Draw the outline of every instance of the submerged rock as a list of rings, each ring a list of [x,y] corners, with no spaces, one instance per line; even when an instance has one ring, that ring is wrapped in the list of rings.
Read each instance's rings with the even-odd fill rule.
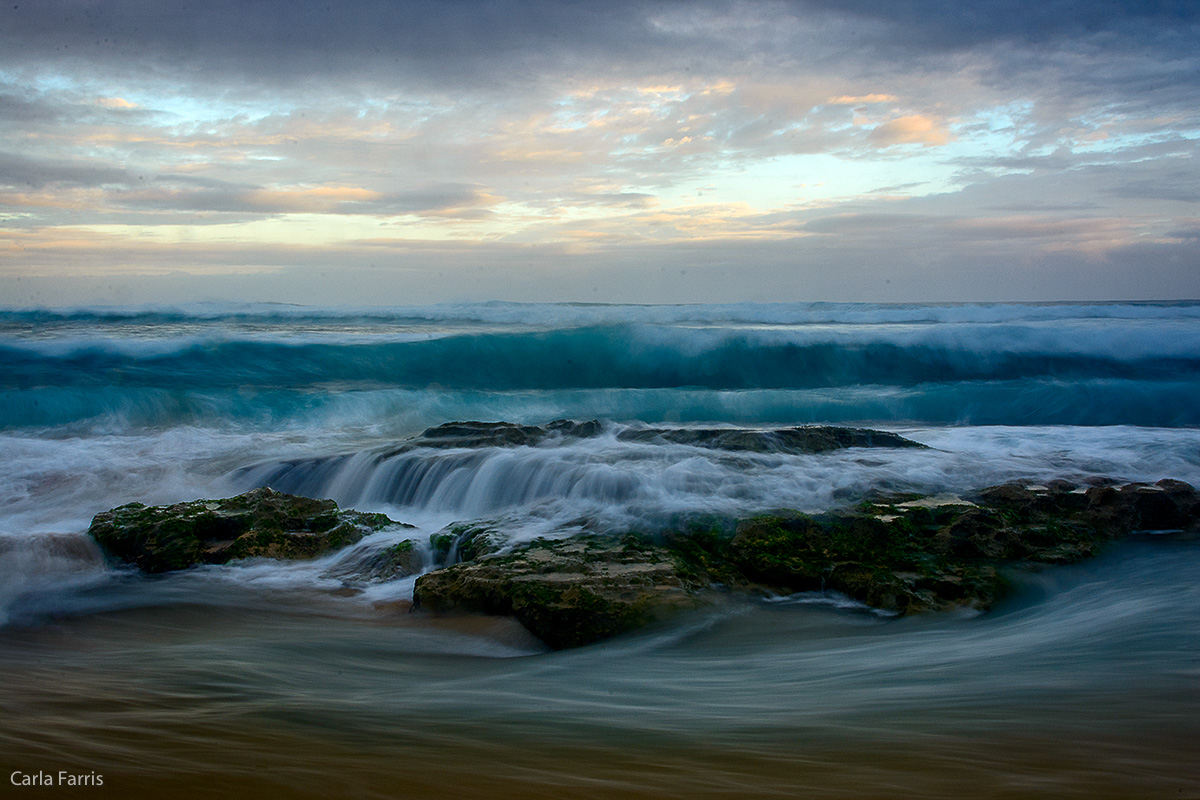
[[[553,648],[574,647],[627,631],[675,612],[702,604],[717,590],[769,594],[836,590],[868,605],[901,615],[957,608],[987,610],[1009,591],[1011,571],[1022,567],[1068,563],[1095,555],[1107,542],[1136,533],[1196,532],[1200,525],[1200,492],[1182,481],[1082,487],[1062,480],[1045,485],[1008,484],[984,489],[968,497],[877,494],[853,508],[812,516],[788,511],[739,521],[732,530],[720,521],[662,533],[655,542],[632,535],[622,539],[587,536],[557,541],[538,541],[504,555],[488,555],[424,575],[416,581],[415,606],[439,612],[465,611],[512,615]]]
[[[259,488],[233,498],[218,500],[200,500],[163,507],[149,507],[135,502],[96,515],[88,531],[108,556],[134,564],[146,572],[157,573],[186,568],[198,564],[222,564],[234,559],[258,556],[291,559],[311,558],[356,542],[367,534],[400,524],[382,514],[340,510],[333,500],[316,500]]]

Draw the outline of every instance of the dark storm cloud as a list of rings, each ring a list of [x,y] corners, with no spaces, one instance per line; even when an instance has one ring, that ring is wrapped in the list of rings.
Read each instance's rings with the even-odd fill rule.
[[[164,3],[135,0],[62,0],[58,2],[6,4],[0,15],[0,61],[13,65],[84,62],[137,71],[148,66],[178,74],[239,75],[266,82],[328,77],[381,77],[400,71],[409,78],[456,84],[463,79],[518,81],[535,77],[518,70],[556,62],[568,68],[579,62],[658,63],[661,68],[681,70],[724,59],[760,59],[758,64],[807,58],[909,58],[976,47],[1011,44],[1054,53],[1064,41],[1091,42],[1112,54],[1142,49],[1169,59],[1190,59],[1193,74],[1200,5],[1191,0],[1088,0],[794,0],[782,3],[609,0],[602,3],[559,0],[424,0],[341,3],[318,0],[212,0],[208,2]],[[755,17],[822,25],[822,35],[799,42],[788,39],[786,24],[737,25]],[[1123,74],[1125,80],[1141,83],[1156,76]],[[831,33],[842,41],[823,41]]]
[[[956,58],[985,55],[990,64],[979,76],[983,84],[1007,91],[1023,91],[1067,106],[1102,99],[1131,114],[1170,108],[1194,109],[1200,102],[1200,4],[1192,0],[873,0],[799,0],[794,8],[820,9],[839,18],[860,20],[865,30],[850,41],[869,54],[876,67],[889,64],[913,70],[954,68]]]
[[[307,78],[384,76],[399,71],[411,78],[454,83],[464,76],[485,79],[498,60],[513,63],[551,52],[566,54],[633,52],[650,44],[656,35],[646,27],[635,2],[602,3],[425,1],[419,2],[251,2],[224,0],[189,3],[162,3],[137,0],[64,0],[50,3],[19,3],[0,10],[0,59],[10,65],[96,63],[131,72],[148,67],[181,75],[242,76],[265,82],[290,82]]]
[[[1065,40],[1104,36],[1111,47],[1118,48],[1147,44],[1170,44],[1173,39],[1184,36],[1200,22],[1200,7],[1192,0],[968,0],[804,0],[795,5],[851,15],[864,19],[885,23],[893,33],[892,41],[900,46],[916,49],[940,48],[950,50],[997,42],[1014,42],[1031,45],[1040,45]]]

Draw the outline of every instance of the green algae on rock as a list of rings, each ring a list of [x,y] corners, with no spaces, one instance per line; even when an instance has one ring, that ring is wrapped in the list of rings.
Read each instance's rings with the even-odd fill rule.
[[[554,541],[539,540],[503,555],[490,555],[429,573],[416,580],[415,606],[439,612],[462,611],[512,615],[553,648],[578,646],[631,630],[681,610],[705,604],[717,591],[768,594],[835,590],[872,607],[901,615],[958,608],[988,610],[1010,590],[1009,572],[1023,567],[1069,563],[1093,556],[1108,542],[1137,533],[1195,533],[1200,523],[1200,493],[1184,482],[1166,480],[1153,484],[1079,486],[1062,480],[1043,485],[1012,484],[990,487],[968,497],[877,494],[853,508],[817,515],[783,512],[738,521],[735,526],[695,524],[682,531],[665,531],[654,541],[634,534],[621,538],[586,536]]]
[[[414,606],[434,612],[472,612],[513,616],[554,649],[585,645],[710,602],[721,592],[774,595],[810,591],[838,591],[871,607],[902,615],[957,608],[987,610],[1009,591],[1011,571],[1024,567],[1068,563],[1091,557],[1115,539],[1139,533],[1195,535],[1200,528],[1200,491],[1181,481],[1121,485],[1097,479],[1087,487],[1064,481],[1003,484],[964,496],[873,493],[854,507],[811,516],[787,510],[740,520],[697,516],[680,530],[618,536],[582,535],[556,540],[539,539],[508,550],[507,537],[490,524],[452,525],[429,537],[432,563],[450,564],[416,579]],[[401,525],[385,516],[338,509],[336,503],[257,489],[235,498],[153,507],[135,503],[96,515],[89,532],[107,554],[153,573],[247,557],[310,558],[353,543],[372,532]],[[391,580],[430,567],[412,541],[404,541],[372,554],[368,562],[353,565],[365,579]]]
[[[462,563],[422,575],[417,581],[413,599],[416,607],[438,612],[478,612],[513,616],[548,645],[556,649],[578,646],[629,631],[703,602],[679,573],[668,551],[636,536],[617,538],[588,536],[559,540],[538,540],[510,554],[488,556],[471,563]]]
[[[436,563],[443,565],[474,561],[484,556],[501,551],[504,547],[505,537],[491,526],[478,524],[455,523],[429,536],[430,546]]]
[[[199,564],[222,564],[238,558],[261,557],[292,559],[309,559],[360,540],[364,535],[401,524],[382,514],[339,509],[335,501],[311,499],[260,488],[229,499],[200,500],[161,507],[150,507],[135,502],[96,515],[88,531],[109,557],[134,564],[146,572],[157,573],[182,569]]]

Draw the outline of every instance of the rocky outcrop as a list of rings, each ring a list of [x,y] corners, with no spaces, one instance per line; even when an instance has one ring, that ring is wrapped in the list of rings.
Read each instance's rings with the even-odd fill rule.
[[[617,440],[654,444],[669,443],[736,451],[783,453],[818,453],[850,447],[921,448],[926,446],[893,433],[868,429],[813,425],[776,429],[630,427],[618,430]],[[385,452],[383,458],[418,448],[466,448],[535,446],[556,440],[590,438],[601,434],[605,427],[597,420],[584,421],[556,420],[543,426],[523,425],[506,422],[450,422],[424,431],[421,435]]]
[[[356,580],[388,580],[417,573],[433,564],[449,564],[416,579],[414,606],[437,613],[476,612],[513,616],[554,649],[584,645],[709,602],[721,593],[782,594],[809,591],[838,591],[873,607],[901,615],[956,608],[988,609],[1007,593],[1013,570],[1078,561],[1097,554],[1108,542],[1131,535],[1200,537],[1200,491],[1178,480],[1120,485],[1099,479],[1082,486],[1066,481],[1008,483],[962,496],[874,494],[853,507],[814,516],[786,511],[739,520],[693,517],[679,530],[623,537],[588,535],[512,546],[493,525],[454,525],[430,536],[428,551],[404,540],[339,566]],[[234,498],[154,507],[134,503],[96,515],[89,532],[109,557],[132,563],[148,572],[160,572],[248,557],[309,558],[355,542],[368,533],[399,525],[383,515],[341,510],[333,503],[258,489]]]
[[[926,446],[893,433],[869,429],[814,425],[774,429],[684,428],[635,428],[620,432],[616,438],[626,441],[681,444],[716,449],[768,453],[809,454],[853,447],[888,448],[925,448]]]
[[[640,627],[650,622],[704,602],[681,576],[669,552],[635,536],[618,539],[598,537],[579,537],[557,541],[539,540],[511,554],[488,557],[472,563],[462,563],[421,576],[413,598],[417,607],[436,612],[468,611],[514,616],[535,635],[554,648],[579,646]]]
[[[968,497],[879,494],[851,508],[814,516],[786,512],[722,524],[719,520],[661,534],[654,540],[631,536],[618,540],[583,536],[561,541],[539,541],[502,556],[492,555],[420,576],[413,599],[418,607],[440,612],[465,611],[513,615],[552,647],[576,646],[639,627],[647,622],[704,603],[718,591],[781,594],[809,591],[838,591],[873,607],[901,615],[956,608],[988,609],[1008,592],[1012,569],[1074,562],[1094,555],[1107,543],[1127,535],[1169,532],[1194,535],[1200,526],[1200,493],[1186,483],[1166,480],[1156,484],[1078,486],[1061,480],[1046,485],[1010,484],[987,488]]]
[[[430,428],[413,438],[370,451],[281,460],[248,465],[232,473],[236,479],[259,485],[273,485],[289,491],[314,492],[351,472],[359,479],[364,472],[404,472],[417,482],[391,481],[390,495],[380,498],[403,503],[412,499],[408,491],[429,477],[444,474],[443,468],[455,459],[463,468],[475,468],[497,448],[535,447],[549,449],[606,435],[638,447],[682,445],[725,453],[816,454],[850,448],[925,448],[919,443],[887,431],[819,425],[779,428],[705,428],[628,425],[590,421],[557,420],[540,426],[504,422],[454,421]]]
[[[454,448],[510,447],[539,445],[549,440],[568,438],[574,439],[594,437],[602,431],[602,424],[596,420],[580,422],[569,420],[556,420],[543,426],[525,425],[507,422],[487,422],[471,421],[451,422],[427,429],[423,433],[384,453],[382,457],[389,457],[418,448],[448,449]]]
[[[200,500],[163,507],[149,507],[139,503],[128,504],[96,515],[88,531],[109,557],[134,564],[146,572],[157,573],[186,568],[198,564],[222,564],[231,560],[256,556],[293,559],[312,558],[360,540],[365,534],[400,525],[382,514],[340,510],[333,500],[315,500],[262,488],[223,500]]]

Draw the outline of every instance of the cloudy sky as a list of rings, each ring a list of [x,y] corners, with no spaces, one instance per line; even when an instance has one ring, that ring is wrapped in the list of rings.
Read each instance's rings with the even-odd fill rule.
[[[514,0],[145,2],[141,0],[10,0],[0,8],[0,305],[43,305],[231,300],[372,304],[478,300],[685,302],[850,300],[947,301],[1200,298],[1200,5],[1193,0],[790,0],[757,3],[710,0]]]

